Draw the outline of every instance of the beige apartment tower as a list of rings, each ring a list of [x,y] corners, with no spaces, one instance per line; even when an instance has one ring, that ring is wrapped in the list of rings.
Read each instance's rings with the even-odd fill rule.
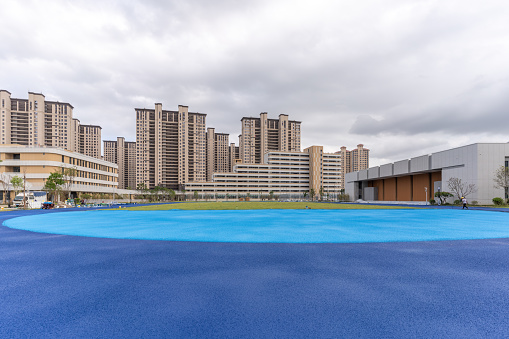
[[[0,90],[0,115],[2,123],[0,133],[0,144],[15,144],[27,146],[40,146],[56,147],[80,153],[100,159],[101,155],[100,126],[80,125],[78,120],[73,118],[73,106],[69,103],[54,101],[46,101],[44,94],[29,92],[28,99],[21,99],[11,98],[11,93],[5,90]],[[90,126],[85,128],[80,126]]]
[[[136,136],[137,158],[136,163],[137,173],[136,182],[144,185],[148,188],[159,186],[174,189],[182,189],[185,182],[198,182],[206,180],[206,137],[205,126],[206,114],[189,112],[187,106],[179,105],[177,111],[162,110],[162,103],[156,103],[154,109],[136,108]]]
[[[125,141],[125,137],[117,137],[117,141],[104,141],[104,160],[118,165],[118,187],[121,189],[136,189],[136,142]]]
[[[207,144],[207,157],[206,180],[211,182],[213,173],[220,172],[226,172],[230,171],[230,155],[229,134],[223,133],[215,133],[215,128],[207,128],[206,136]]]
[[[28,99],[21,99],[11,98],[11,93],[5,90],[0,90],[0,106],[2,123],[1,132],[1,144],[17,144],[27,146],[46,146],[57,147],[74,151],[72,141],[73,137],[69,128],[72,121],[73,107],[70,103],[46,101],[44,94],[28,92]]]
[[[79,125],[79,138],[78,152],[82,154],[87,155],[101,160],[101,132],[102,128],[100,126],[92,125]]]
[[[239,137],[240,151],[240,158],[243,163],[264,163],[264,155],[270,151],[296,152],[300,152],[301,146],[301,122],[289,120],[288,115],[280,114],[278,119],[268,119],[266,112],[262,112],[258,118],[245,117],[241,119],[242,129],[242,133]]]
[[[241,163],[240,155],[239,146],[236,146],[235,143],[230,143],[229,156],[229,168],[228,172],[233,172],[234,168],[235,165]]]
[[[358,144],[356,149],[348,151],[346,147],[342,146],[336,154],[340,154],[342,161],[344,174],[351,172],[363,170],[369,168],[369,149],[365,148],[363,144]],[[345,188],[344,175],[341,184],[341,188],[343,189]]]

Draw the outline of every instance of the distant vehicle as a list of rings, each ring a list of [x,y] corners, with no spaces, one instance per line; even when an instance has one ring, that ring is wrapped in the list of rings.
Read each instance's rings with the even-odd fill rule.
[[[46,192],[38,191],[31,191],[33,192],[20,193],[16,195],[13,202],[14,202],[15,207],[23,207],[24,203],[23,199],[25,198],[27,201],[27,207],[29,208],[33,208],[37,209],[41,208],[43,202],[47,200],[47,194]]]
[[[52,202],[43,202],[42,205],[42,207],[40,208],[45,209],[53,209],[54,207],[54,203]]]

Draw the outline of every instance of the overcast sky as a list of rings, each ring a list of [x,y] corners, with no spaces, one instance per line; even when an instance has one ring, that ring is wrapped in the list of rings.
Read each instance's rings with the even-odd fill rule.
[[[337,151],[343,145],[350,149],[361,143],[371,150],[371,165],[379,165],[475,142],[509,142],[509,2],[502,0],[471,1],[467,0],[423,1],[402,0],[278,1],[189,0],[183,1],[23,1],[0,0],[0,89],[9,90],[14,98],[27,98],[27,91],[42,92],[47,99],[69,102],[75,107],[73,116],[85,124],[101,125],[103,139],[114,139],[119,135],[135,141],[135,107],[153,108],[155,102],[162,102],[163,109],[176,110],[179,104],[189,106],[189,111],[207,113],[207,126],[230,135],[230,141],[238,144],[241,117],[267,112],[272,119],[282,113],[302,122],[302,146],[323,145],[326,151]]]

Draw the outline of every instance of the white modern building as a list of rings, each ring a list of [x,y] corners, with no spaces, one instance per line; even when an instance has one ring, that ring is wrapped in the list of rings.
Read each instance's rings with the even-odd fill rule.
[[[457,178],[466,184],[474,184],[477,190],[466,197],[470,202],[476,201],[480,204],[491,204],[494,197],[507,198],[503,188],[495,188],[494,177],[497,170],[503,166],[509,167],[509,143],[477,143],[404,160],[345,174],[345,188],[352,200],[362,199],[368,201],[406,201],[426,201],[431,199],[438,190],[450,192],[447,182],[452,178]]]

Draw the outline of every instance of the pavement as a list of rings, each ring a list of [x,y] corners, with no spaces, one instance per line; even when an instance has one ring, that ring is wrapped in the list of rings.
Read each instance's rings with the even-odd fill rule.
[[[99,338],[116,337],[129,338],[152,337],[195,338],[502,338],[509,337],[509,239],[419,242],[345,244],[261,244],[180,242],[106,239],[34,233],[0,226],[0,338]],[[0,222],[13,216],[37,213],[64,213],[69,210],[39,211],[0,212]]]

